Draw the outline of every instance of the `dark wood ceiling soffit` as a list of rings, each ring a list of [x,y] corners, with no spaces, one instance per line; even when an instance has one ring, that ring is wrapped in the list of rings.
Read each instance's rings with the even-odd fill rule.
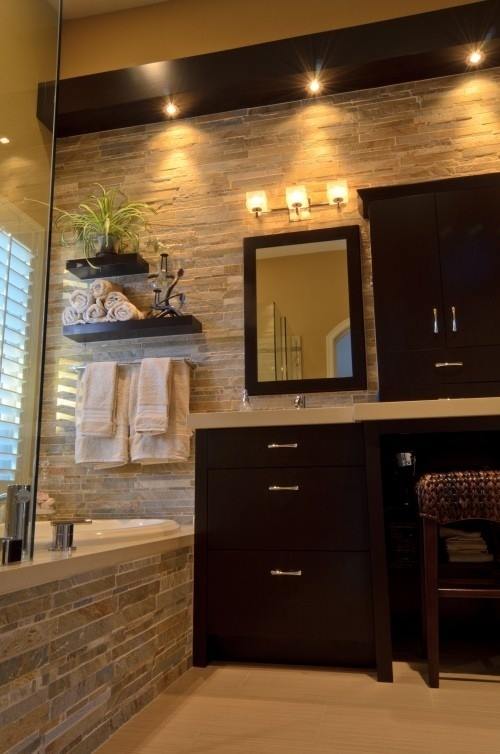
[[[484,0],[455,8],[204,55],[143,65],[132,68],[61,80],[56,130],[59,137],[156,122],[168,119],[163,110],[169,96],[179,105],[179,117],[190,117],[302,99],[307,96],[306,87],[311,76],[318,72],[323,85],[322,94],[351,91],[467,71],[466,55],[480,43],[485,53],[483,68],[500,65],[500,0]],[[42,96],[38,111],[40,120],[46,121]]]

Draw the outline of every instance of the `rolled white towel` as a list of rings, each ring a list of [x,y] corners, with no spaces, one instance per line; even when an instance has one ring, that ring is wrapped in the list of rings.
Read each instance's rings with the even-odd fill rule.
[[[118,292],[122,290],[121,286],[120,286],[105,279],[97,279],[92,282],[90,289],[93,296],[96,300],[104,300],[108,294],[114,291]]]
[[[67,306],[63,311],[62,315],[62,319],[63,325],[69,325],[82,324],[84,321],[83,316],[72,306]]]
[[[83,314],[84,319],[86,323],[102,322],[106,321],[106,311],[103,305],[99,300],[88,307]]]
[[[69,299],[69,305],[75,309],[78,314],[82,314],[94,301],[92,293],[88,290],[80,289],[76,289],[70,294]]]
[[[112,322],[122,322],[132,320],[144,319],[144,314],[140,311],[130,301],[126,300],[119,301],[107,311],[107,321]]]
[[[114,307],[117,303],[124,302],[128,302],[127,296],[123,292],[116,290],[118,291],[112,291],[107,294],[104,300],[104,308],[108,311]]]

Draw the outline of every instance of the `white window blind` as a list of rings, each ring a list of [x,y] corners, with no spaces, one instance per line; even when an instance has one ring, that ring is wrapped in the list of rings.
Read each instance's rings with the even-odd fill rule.
[[[29,249],[9,234],[0,229],[0,482],[14,481],[20,458],[20,451],[23,403],[25,389],[25,373],[29,341],[29,323],[30,303],[33,267],[33,256]]]

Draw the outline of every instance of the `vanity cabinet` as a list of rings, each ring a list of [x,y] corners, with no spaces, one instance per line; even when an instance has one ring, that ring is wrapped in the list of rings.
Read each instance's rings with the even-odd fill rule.
[[[334,425],[198,430],[196,436],[196,514],[194,663],[201,666],[212,660],[229,660],[353,666],[375,665],[374,612],[372,588],[363,430],[360,425]]]
[[[500,273],[500,176],[496,174],[410,186],[360,191],[370,221],[380,393],[382,400],[394,400],[498,395],[500,388],[500,309],[498,295]]]

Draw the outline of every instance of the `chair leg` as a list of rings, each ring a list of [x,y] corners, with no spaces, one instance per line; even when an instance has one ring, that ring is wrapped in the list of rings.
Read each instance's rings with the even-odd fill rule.
[[[438,524],[431,519],[423,518],[423,559],[424,581],[424,601],[425,629],[427,649],[429,686],[433,688],[439,688],[439,605],[438,582]]]
[[[425,565],[423,538],[423,522],[422,524],[419,539],[419,566],[420,588],[420,612],[421,634],[421,643],[420,652],[423,659],[427,656],[426,618],[426,603],[425,580]]]

